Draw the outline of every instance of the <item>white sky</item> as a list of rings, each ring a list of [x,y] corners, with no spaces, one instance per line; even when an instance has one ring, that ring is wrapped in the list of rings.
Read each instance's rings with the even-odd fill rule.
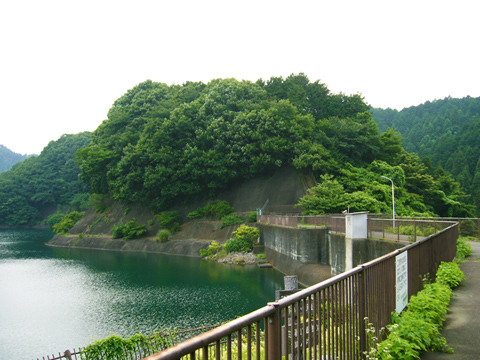
[[[371,106],[400,109],[443,97],[480,96],[480,40],[479,1],[371,0],[262,1],[160,0],[155,1],[85,0],[0,0],[0,143],[17,153],[39,153],[52,140],[57,140],[61,135],[95,130],[102,121],[115,100],[137,84],[148,79],[169,84],[231,77],[253,81],[303,72],[313,81],[319,80],[335,93],[361,93]]]

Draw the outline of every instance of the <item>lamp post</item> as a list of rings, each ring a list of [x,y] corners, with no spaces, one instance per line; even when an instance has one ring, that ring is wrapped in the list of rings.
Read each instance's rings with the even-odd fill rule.
[[[395,228],[395,206],[394,189],[394,184],[393,180],[385,176],[381,176],[382,178],[390,180],[392,184],[392,195],[393,213],[393,228]]]

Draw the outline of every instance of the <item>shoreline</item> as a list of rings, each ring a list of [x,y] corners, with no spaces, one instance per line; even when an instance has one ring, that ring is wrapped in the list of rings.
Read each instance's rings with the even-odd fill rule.
[[[159,254],[183,256],[200,258],[200,250],[208,248],[210,241],[202,240],[172,240],[161,243],[148,238],[134,240],[116,239],[112,239],[111,236],[85,236],[81,238],[74,235],[55,235],[51,240],[46,243],[47,246],[56,247],[64,247],[82,249],[112,251],[135,252],[155,253]]]

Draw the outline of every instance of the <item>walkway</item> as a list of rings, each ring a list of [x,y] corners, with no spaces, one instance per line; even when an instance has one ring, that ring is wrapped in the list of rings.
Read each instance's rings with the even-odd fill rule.
[[[454,354],[432,352],[424,353],[421,357],[422,360],[480,360],[480,242],[471,242],[472,256],[466,258],[466,262],[459,265],[467,278],[464,283],[454,290],[454,294],[450,303],[450,310],[447,316],[446,321],[442,330],[442,335],[446,338],[448,346],[454,349]]]

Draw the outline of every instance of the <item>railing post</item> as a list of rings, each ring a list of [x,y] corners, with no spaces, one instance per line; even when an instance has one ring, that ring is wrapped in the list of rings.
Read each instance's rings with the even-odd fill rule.
[[[281,349],[281,312],[278,306],[278,303],[269,303],[270,306],[274,306],[275,312],[267,318],[268,336],[267,342],[266,346],[267,346],[266,353],[268,354],[267,360],[277,360],[282,358]]]
[[[364,354],[366,350],[366,330],[365,328],[366,308],[365,283],[365,270],[362,265],[362,271],[359,272],[358,277],[359,306],[358,310],[359,314],[359,335],[358,333],[359,339],[359,359],[365,359]]]
[[[71,350],[66,350],[64,353],[64,358],[68,360],[72,360],[72,355],[70,351]]]
[[[417,228],[416,225],[416,221],[414,218],[414,242],[418,241],[417,240],[417,235],[416,237],[417,230],[416,232]]]

